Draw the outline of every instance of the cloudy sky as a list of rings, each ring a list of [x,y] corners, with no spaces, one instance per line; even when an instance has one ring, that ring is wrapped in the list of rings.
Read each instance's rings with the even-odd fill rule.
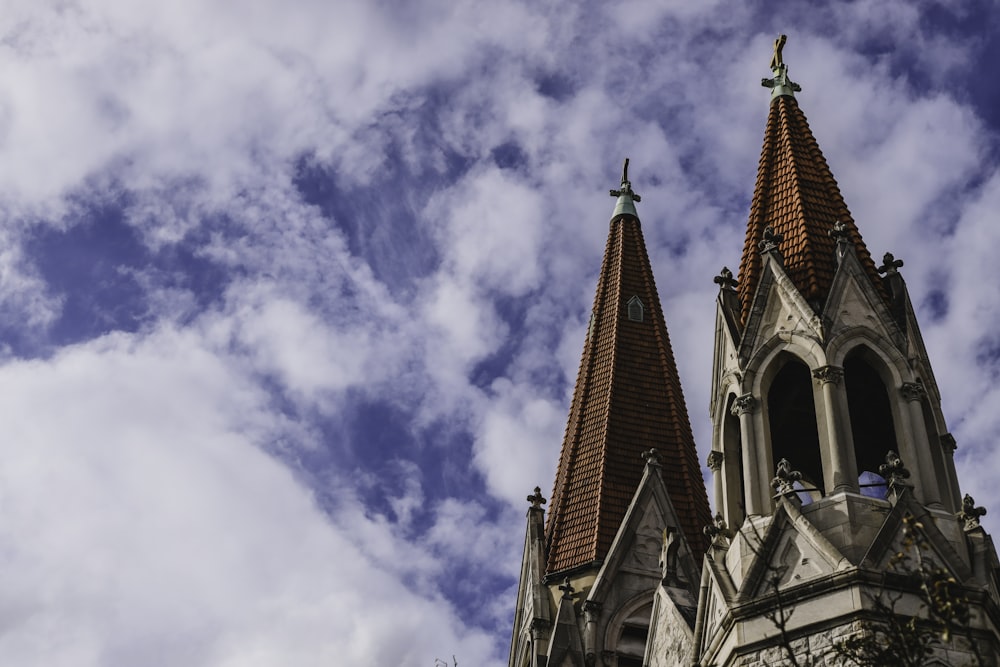
[[[655,3],[252,0],[3,0],[0,26],[0,656],[19,666],[170,666],[371,665],[426,667],[454,655],[461,667],[505,665],[528,494],[537,483],[548,495],[586,325],[622,160],[629,155],[645,233],[703,461],[709,446],[707,407],[716,273],[737,266],[767,111],[768,91],[760,87],[778,31],[790,34],[784,54],[800,100],[874,257],[888,250],[901,257],[954,433],[962,488],[991,510],[986,525],[1000,529],[1000,451],[1000,290],[995,268],[1000,239],[1000,104],[998,14],[992,0],[864,0],[833,4],[663,0]]]

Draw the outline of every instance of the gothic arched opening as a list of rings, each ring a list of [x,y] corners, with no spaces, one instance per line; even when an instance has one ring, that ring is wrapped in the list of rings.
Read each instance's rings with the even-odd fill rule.
[[[745,482],[743,461],[742,438],[740,419],[733,411],[736,396],[732,393],[728,400],[723,421],[723,479],[727,519],[730,525],[734,527],[740,526],[745,516]]]
[[[854,446],[854,454],[860,479],[872,480],[872,475],[877,475],[888,451],[898,449],[890,401],[886,386],[881,376],[860,353],[849,356],[844,363],[844,378]]]
[[[823,470],[811,374],[807,366],[798,360],[790,360],[776,373],[768,392],[768,410],[773,462],[775,467],[781,459],[787,459],[794,470],[801,472],[807,488],[814,487],[823,495]]]
[[[616,667],[642,667],[649,630],[652,611],[652,601],[646,601],[638,607],[623,611],[613,625],[613,635],[617,635],[614,647],[616,659]]]

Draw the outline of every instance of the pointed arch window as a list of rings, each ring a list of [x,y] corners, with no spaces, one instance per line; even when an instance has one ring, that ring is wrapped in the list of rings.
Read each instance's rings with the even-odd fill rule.
[[[722,432],[723,460],[723,476],[725,507],[727,514],[727,520],[730,526],[738,526],[742,524],[744,518],[745,498],[745,473],[743,465],[742,437],[741,426],[738,415],[733,409],[736,399],[736,394],[730,394],[723,419]]]
[[[638,296],[633,296],[627,303],[627,307],[628,319],[632,321],[641,322],[644,320],[644,307]]]
[[[613,648],[615,660],[612,664],[616,667],[642,667],[650,626],[653,604],[647,597],[643,595],[643,599],[628,605],[618,613],[609,625],[607,639],[614,643],[608,648]]]
[[[860,485],[876,485],[861,487],[872,489],[872,494],[881,493],[883,480],[878,473],[888,451],[893,450],[898,451],[897,439],[889,396],[883,378],[873,365],[872,353],[862,347],[848,356],[843,365],[844,377],[856,461]]]
[[[803,474],[804,489],[815,489],[819,496],[825,495],[822,461],[811,374],[807,366],[797,359],[792,358],[775,375],[768,392],[768,411],[773,462],[772,467],[782,459],[787,459],[794,469]]]

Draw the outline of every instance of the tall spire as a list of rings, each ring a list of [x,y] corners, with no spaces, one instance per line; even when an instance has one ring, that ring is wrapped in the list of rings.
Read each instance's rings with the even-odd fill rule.
[[[617,198],[592,313],[559,462],[546,529],[548,545],[547,573],[551,575],[600,562],[606,555],[642,477],[644,466],[642,453],[656,448],[662,460],[662,474],[688,543],[699,561],[704,551],[702,528],[712,520],[671,347],[634,203],[640,199],[631,189],[625,161],[621,188],[610,193]]]
[[[801,88],[789,80],[782,54],[785,38],[784,34],[776,40],[771,65],[773,79],[762,79],[762,85],[771,88],[771,101],[739,272],[739,295],[742,305],[742,321],[746,321],[760,276],[761,266],[761,244],[768,228],[781,240],[778,249],[783,260],[784,269],[800,292],[816,308],[821,307],[828,293],[837,265],[836,252],[838,241],[830,232],[840,223],[838,234],[852,246],[879,292],[884,293],[874,264],[823,155],[794,96]]]

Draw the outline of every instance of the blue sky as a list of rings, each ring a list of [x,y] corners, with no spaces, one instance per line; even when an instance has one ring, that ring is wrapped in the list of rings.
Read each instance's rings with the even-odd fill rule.
[[[769,97],[761,86],[776,33],[789,34],[785,57],[805,111],[872,254],[900,256],[940,385],[963,488],[991,511],[984,523],[993,530],[999,513],[1000,295],[993,268],[1000,241],[1000,88],[994,70],[1000,50],[995,2],[871,0],[829,4],[752,2],[564,3],[123,1],[9,1],[0,18],[0,424],[0,653],[17,665],[433,665],[436,657],[482,667],[505,664],[528,492],[551,484],[613,202],[608,196],[627,156],[702,461],[709,448],[707,409],[716,273],[738,265]]]

